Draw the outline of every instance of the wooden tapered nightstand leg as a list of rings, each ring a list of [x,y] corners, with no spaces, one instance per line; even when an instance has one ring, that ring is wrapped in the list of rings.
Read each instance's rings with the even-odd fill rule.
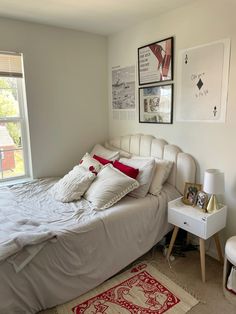
[[[218,254],[219,259],[222,264],[224,263],[224,258],[223,258],[221,246],[218,233],[217,232],[214,236],[213,235],[214,239],[216,247]]]
[[[176,239],[177,234],[179,230],[179,227],[175,226],[174,230],[173,231],[170,243],[167,254],[167,259],[168,261],[171,254],[173,247],[174,244]]]
[[[200,246],[200,255],[201,267],[202,281],[205,282],[205,240],[201,238],[199,238]]]

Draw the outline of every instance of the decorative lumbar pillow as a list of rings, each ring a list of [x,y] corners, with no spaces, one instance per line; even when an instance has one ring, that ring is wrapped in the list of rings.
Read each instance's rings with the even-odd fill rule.
[[[163,160],[155,158],[156,166],[156,168],[154,176],[149,189],[149,193],[150,193],[157,196],[160,192],[164,183],[165,183],[169,176],[173,165],[173,162],[167,160]]]
[[[81,166],[85,169],[90,171],[96,174],[100,171],[103,165],[98,161],[91,157],[92,156],[88,153],[86,153],[83,157],[80,162],[80,166]]]
[[[134,179],[136,179],[136,177],[137,177],[139,173],[139,169],[134,168],[130,166],[124,164],[116,160],[115,160],[113,164],[114,167],[130,177]]]
[[[84,198],[93,204],[94,209],[101,210],[108,208],[112,206],[127,194],[138,187],[139,183],[135,180],[127,176],[118,170],[114,168],[110,163],[102,168],[102,170],[98,173],[97,177],[84,195]]]
[[[125,158],[121,158],[120,161],[121,162],[129,166],[139,169],[139,173],[136,179],[139,183],[139,187],[135,190],[130,193],[129,195],[137,198],[142,198],[146,196],[149,190],[155,170],[156,165],[154,159],[137,159],[133,158],[129,159]]]
[[[111,163],[109,164],[113,164],[113,161],[106,159],[100,156],[94,155],[93,154],[93,158],[100,162],[103,166],[104,165]]]
[[[73,169],[54,185],[50,190],[51,195],[53,196],[55,200],[60,201],[65,203],[77,200],[79,200],[89,187],[94,179],[95,179],[96,175],[90,171],[87,170],[80,166],[75,166]]]
[[[119,153],[118,151],[114,151],[107,149],[101,145],[100,144],[96,144],[93,149],[91,153],[90,152],[91,156],[95,155],[100,156],[106,159],[112,160],[113,161],[119,158]]]

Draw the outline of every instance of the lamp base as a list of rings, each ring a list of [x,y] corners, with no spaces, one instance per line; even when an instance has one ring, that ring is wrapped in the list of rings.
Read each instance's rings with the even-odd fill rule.
[[[219,209],[219,205],[215,194],[211,194],[213,195],[211,196],[209,201],[207,205],[207,212],[210,213],[211,213]]]

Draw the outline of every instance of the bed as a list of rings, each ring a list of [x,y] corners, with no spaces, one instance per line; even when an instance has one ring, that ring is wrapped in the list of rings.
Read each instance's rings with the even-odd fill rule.
[[[147,157],[151,156],[173,161],[174,164],[170,175],[158,197],[148,194],[144,199],[137,199],[129,196],[125,197],[109,209],[102,211],[94,211],[85,200],[61,205],[52,200],[47,192],[54,183],[56,179],[42,179],[8,189],[9,188],[0,189],[0,208],[8,207],[15,207],[16,212],[22,208],[26,217],[22,217],[23,222],[27,224],[27,217],[34,217],[34,212],[38,219],[43,221],[47,216],[47,223],[53,222],[53,226],[61,225],[60,232],[55,227],[55,234],[51,231],[42,243],[25,247],[14,256],[8,256],[0,262],[0,313],[32,313],[64,303],[84,293],[103,282],[149,250],[171,230],[171,226],[167,222],[167,202],[180,196],[183,192],[185,181],[194,182],[196,169],[195,162],[191,156],[183,152],[176,146],[167,144],[164,140],[154,138],[153,136],[136,134],[114,138],[104,144],[109,149],[119,150],[124,154]]]

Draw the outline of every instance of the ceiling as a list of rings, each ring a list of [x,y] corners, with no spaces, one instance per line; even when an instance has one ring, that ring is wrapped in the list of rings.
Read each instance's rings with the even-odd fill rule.
[[[0,16],[21,20],[62,27],[84,31],[95,33],[103,35],[108,35],[122,30],[128,27],[161,14],[195,0],[0,0]]]

